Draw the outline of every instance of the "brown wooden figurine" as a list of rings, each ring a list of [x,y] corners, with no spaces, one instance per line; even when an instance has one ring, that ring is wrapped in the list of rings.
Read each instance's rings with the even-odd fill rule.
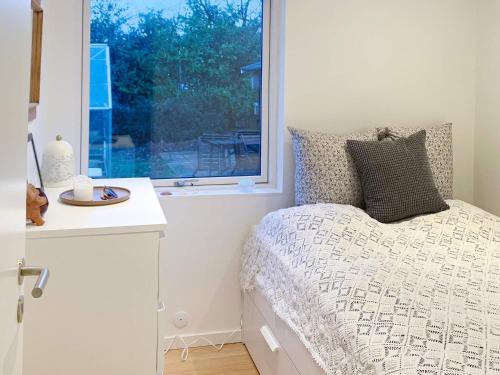
[[[40,226],[44,224],[45,222],[42,217],[47,209],[48,205],[48,200],[46,196],[40,190],[36,188],[31,184],[27,184],[26,212],[26,218],[31,220],[35,225]]]

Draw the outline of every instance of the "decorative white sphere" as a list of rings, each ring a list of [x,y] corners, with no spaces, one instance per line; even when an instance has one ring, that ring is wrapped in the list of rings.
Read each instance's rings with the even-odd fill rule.
[[[41,171],[43,182],[45,187],[61,187],[72,186],[72,182],[75,175],[75,162],[73,148],[68,142],[62,140],[62,136],[58,135],[55,141],[50,142],[46,147],[42,159]]]

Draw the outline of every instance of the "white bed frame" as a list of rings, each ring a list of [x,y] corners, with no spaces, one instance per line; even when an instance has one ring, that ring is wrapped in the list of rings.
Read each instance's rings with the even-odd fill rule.
[[[311,355],[294,332],[290,329],[288,325],[276,315],[260,290],[256,289],[255,291],[244,293],[243,332],[243,340],[251,356],[261,375],[325,375],[324,371],[318,366]]]

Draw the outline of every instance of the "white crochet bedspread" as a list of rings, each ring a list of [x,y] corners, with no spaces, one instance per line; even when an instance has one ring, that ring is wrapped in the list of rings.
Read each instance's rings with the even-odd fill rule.
[[[257,284],[273,307],[276,314],[285,321],[298,336],[320,366],[328,374],[392,374],[425,375],[500,374],[500,219],[462,201],[447,201],[452,209],[440,213],[418,217],[395,224],[382,224],[372,219],[360,209],[345,205],[321,204],[284,209],[267,215],[253,231],[245,247],[241,280],[243,289],[250,290]]]

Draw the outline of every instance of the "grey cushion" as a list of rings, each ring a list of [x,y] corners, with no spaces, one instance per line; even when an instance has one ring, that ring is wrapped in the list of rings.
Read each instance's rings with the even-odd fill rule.
[[[421,130],[426,130],[427,137],[426,146],[430,164],[436,186],[444,199],[453,199],[453,146],[452,123],[442,125],[428,128],[416,127],[391,127],[378,129],[380,138],[394,136],[399,136],[406,137]]]
[[[346,149],[346,139],[367,140],[377,140],[377,130],[373,129],[362,133],[354,133],[346,135],[339,135],[289,128],[292,138],[296,166],[295,173],[295,196],[297,205],[324,203],[332,203],[347,204],[359,207],[363,205],[363,200],[360,182],[353,161]]]
[[[423,130],[413,135],[386,142],[370,141],[366,142],[353,140],[347,140],[347,147],[353,159],[360,177],[367,211],[370,216],[381,222],[388,223],[421,214],[436,213],[450,208],[439,194],[434,182],[425,146],[426,132]]]

